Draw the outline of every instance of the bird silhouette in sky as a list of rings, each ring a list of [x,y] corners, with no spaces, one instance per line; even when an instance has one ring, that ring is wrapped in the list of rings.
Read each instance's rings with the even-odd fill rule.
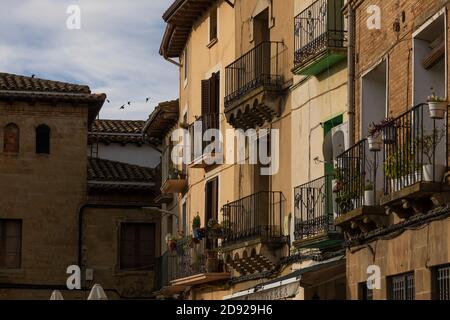
[[[107,101],[106,99],[107,103],[110,103],[110,100],[107,99]]]
[[[122,110],[125,109],[125,105],[123,105],[118,109]]]
[[[151,97],[147,97],[149,98],[146,98],[146,103],[150,102],[148,101],[151,100]]]
[[[127,104],[129,105],[127,106],[131,106],[131,102],[129,100]]]

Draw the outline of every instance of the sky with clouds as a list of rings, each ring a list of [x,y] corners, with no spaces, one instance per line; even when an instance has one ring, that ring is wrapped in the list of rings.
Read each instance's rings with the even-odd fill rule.
[[[174,99],[178,96],[178,71],[176,66],[164,60],[158,52],[165,26],[161,16],[173,1],[171,0],[1,0],[2,8],[0,12],[0,72],[28,75],[34,74],[40,78],[85,84],[89,85],[92,91],[106,93],[111,103],[105,103],[100,115],[103,119],[146,119],[158,102]],[[71,5],[78,5],[81,10],[81,30],[69,30],[66,25],[68,17],[67,8]],[[131,100],[131,105],[120,111],[120,106],[126,104]],[[149,102],[145,101],[147,97],[151,98]]]

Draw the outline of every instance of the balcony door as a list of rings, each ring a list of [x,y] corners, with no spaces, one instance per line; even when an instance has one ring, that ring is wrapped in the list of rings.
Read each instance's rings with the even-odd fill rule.
[[[253,21],[253,37],[256,50],[255,50],[254,54],[255,74],[255,78],[258,82],[263,83],[269,78],[270,72],[270,59],[271,49],[269,41],[270,41],[269,14],[269,9],[267,8],[262,12],[255,17]]]
[[[260,228],[258,231],[260,235],[264,235],[268,228],[271,224],[270,217],[270,196],[271,186],[270,175],[262,175],[262,170],[265,166],[261,162],[258,156],[258,163],[254,165],[253,170],[253,190],[255,195],[254,200],[254,214],[251,218],[253,227]],[[268,145],[266,150],[270,150],[270,139],[265,140]],[[262,141],[258,139],[258,151],[261,147]]]
[[[205,225],[211,220],[218,221],[218,208],[219,204],[218,199],[218,185],[219,181],[218,177],[209,180],[206,184],[205,189]],[[207,239],[206,246],[207,249],[212,249],[217,248],[217,240]]]

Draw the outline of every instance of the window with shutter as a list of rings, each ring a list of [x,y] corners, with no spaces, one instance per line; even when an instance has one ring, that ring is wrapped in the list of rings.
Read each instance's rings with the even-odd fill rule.
[[[122,270],[130,270],[134,271],[147,270],[152,270],[154,265],[155,253],[155,224],[135,223],[121,223],[120,246],[120,266]]]
[[[22,237],[22,220],[0,220],[0,269],[21,269],[21,259]]]

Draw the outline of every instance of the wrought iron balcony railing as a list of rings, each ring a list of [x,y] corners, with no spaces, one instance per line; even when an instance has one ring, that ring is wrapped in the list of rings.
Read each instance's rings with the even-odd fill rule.
[[[368,205],[364,195],[368,183],[373,187],[375,200],[371,205],[378,205],[377,194],[391,195],[418,183],[441,183],[448,168],[448,133],[449,111],[443,119],[430,118],[428,104],[421,104],[412,108],[401,115],[385,124],[382,132],[383,146],[379,152],[369,152],[367,140],[362,140],[337,158],[337,171],[336,200],[338,215],[345,214],[355,209]]]
[[[337,165],[335,178],[333,187],[335,212],[336,212],[338,216],[345,214],[364,205],[364,198],[365,184],[368,178],[370,179],[367,172],[368,161],[367,156],[367,140],[362,140],[339,156],[337,158]]]
[[[222,242],[224,246],[254,239],[260,239],[265,242],[283,242],[286,240],[283,232],[283,223],[285,199],[281,192],[260,192],[228,204],[222,208],[224,220],[225,232],[225,236]]]
[[[448,109],[445,119],[431,119],[429,111],[428,104],[419,104],[388,123],[385,127],[384,132],[384,189],[385,194],[389,194],[393,193],[420,182],[442,182],[445,173],[448,167]]]
[[[281,87],[283,82],[282,71],[282,62],[281,55],[283,51],[283,42],[270,42],[266,41],[259,44],[230,65],[226,67],[226,80],[225,107],[229,106],[233,101],[237,100],[249,92],[261,86]]]
[[[318,0],[309,7],[296,16],[294,24],[295,28],[295,46],[294,65],[297,67],[309,61],[326,50],[336,48],[344,48],[346,45],[346,34],[342,9],[344,5],[344,0]]]
[[[331,233],[336,233],[337,231],[334,225],[332,183],[333,177],[331,174],[298,187],[294,189],[295,212],[295,240],[298,241],[306,240]]]

